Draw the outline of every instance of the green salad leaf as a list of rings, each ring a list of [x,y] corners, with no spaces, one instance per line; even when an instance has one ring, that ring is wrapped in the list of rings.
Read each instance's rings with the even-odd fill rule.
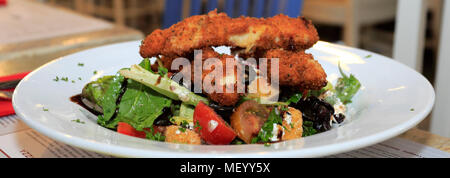
[[[138,130],[142,130],[145,128],[150,128],[153,124],[154,120],[163,113],[163,108],[171,106],[172,100],[163,96],[157,92],[146,86],[142,84],[131,79],[128,79],[127,89],[123,95],[119,104],[119,108],[117,116],[113,122],[115,123],[120,121],[125,122],[129,124]]]
[[[180,109],[180,111],[179,116],[182,117],[192,120],[193,120],[193,117],[195,108],[193,106],[183,103],[182,102]]]
[[[124,82],[124,77],[121,75],[115,75],[111,80],[109,86],[103,96],[101,100],[100,105],[102,107],[103,111],[103,115],[99,115],[98,118],[97,122],[101,125],[108,128],[115,128],[115,124],[110,125],[110,121],[115,114],[117,107],[117,101],[122,90],[123,80]]]
[[[151,67],[151,63],[149,59],[148,58],[144,58],[139,65],[140,66],[148,71],[152,72]]]
[[[91,102],[100,106],[101,108],[102,101],[105,94],[110,85],[113,81],[114,76],[105,76],[103,77],[102,77],[85,85],[85,86],[82,91],[82,97],[87,99]]]
[[[302,97],[303,94],[301,93],[297,93],[292,96],[286,101],[287,105],[289,105],[293,103],[298,103]]]
[[[304,137],[316,134],[317,132],[318,131],[313,128],[313,122],[309,121],[303,121],[303,126],[302,124],[303,130],[302,136]]]
[[[348,77],[342,70],[339,63],[339,70],[342,76],[342,77],[338,79],[337,83],[335,88],[337,97],[339,98],[341,102],[345,104],[350,103],[351,103],[351,100],[356,93],[357,93],[361,86],[361,84],[357,78],[353,75],[351,73]]]

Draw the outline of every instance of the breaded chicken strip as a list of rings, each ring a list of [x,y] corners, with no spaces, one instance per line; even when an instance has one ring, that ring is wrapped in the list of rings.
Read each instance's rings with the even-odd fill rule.
[[[261,18],[246,17],[232,18],[228,17],[225,13],[217,13],[217,11],[212,11],[205,15],[192,16],[164,30],[156,30],[146,37],[140,47],[140,53],[142,57],[152,57],[160,55],[167,56],[184,56],[185,54],[194,50],[212,46],[222,46],[222,45],[234,47],[244,48],[246,52],[251,52],[257,50],[266,50],[276,48],[281,48],[295,50],[301,50],[311,48],[319,39],[318,34],[312,22],[301,17],[297,18],[293,18],[283,15],[278,15],[274,17],[265,19]]]
[[[326,86],[327,82],[326,78],[327,76],[324,70],[320,64],[315,60],[311,54],[307,54],[303,51],[298,52],[294,52],[281,49],[268,50],[264,56],[264,58],[268,58],[269,62],[272,58],[279,58],[279,82],[280,86],[290,86],[295,87],[299,89],[306,90],[317,90],[321,89]],[[269,75],[270,77],[270,70],[268,70]]]
[[[211,58],[215,58],[221,63],[222,67],[223,77],[219,81],[213,80],[211,82],[211,86],[219,85],[223,90],[223,92],[214,92],[215,88],[202,85],[203,92],[208,96],[208,98],[222,106],[234,106],[239,100],[242,93],[238,93],[237,88],[237,73],[239,65],[235,65],[237,66],[232,69],[233,75],[227,75],[226,68],[227,59],[233,59],[235,63],[234,56],[224,54],[220,54],[216,52],[211,48],[204,48],[202,51],[202,65],[206,65],[206,60]],[[195,85],[205,84],[204,83],[205,78],[212,73],[216,67],[218,63],[213,63],[211,69],[212,70],[202,70],[202,75],[195,74],[194,70],[194,61],[192,61],[192,71],[191,78]],[[227,92],[227,90],[231,91],[233,92]]]

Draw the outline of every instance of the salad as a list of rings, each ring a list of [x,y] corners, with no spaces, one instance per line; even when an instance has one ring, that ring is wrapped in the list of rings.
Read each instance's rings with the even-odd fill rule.
[[[303,17],[293,18],[281,14],[268,18],[241,17],[231,18],[226,14],[215,10],[203,15],[192,16],[164,30],[157,29],[147,36],[141,43],[139,52],[143,60],[138,64],[120,70],[116,75],[103,77],[86,85],[83,90],[80,99],[87,108],[98,115],[97,124],[123,134],[152,140],[176,143],[221,145],[234,144],[266,144],[305,137],[326,131],[345,120],[346,104],[350,103],[362,84],[352,75],[347,76],[340,68],[341,76],[334,85],[327,81],[327,75],[320,64],[312,55],[305,52],[319,40],[318,33],[311,21]],[[218,53],[215,48],[222,46],[229,47],[230,53]],[[150,58],[157,60],[151,63]]]
[[[278,102],[270,103],[261,103],[261,98],[251,94],[242,96],[235,106],[220,106],[202,93],[195,93],[182,84],[176,82],[172,79],[174,75],[161,65],[156,73],[151,68],[151,60],[145,57],[140,64],[122,69],[115,75],[104,76],[85,85],[80,96],[83,105],[98,116],[97,124],[126,135],[158,141],[188,144],[210,144],[215,145],[238,144],[263,144],[268,145],[272,143],[314,135],[329,130],[343,122],[346,117],[347,104],[351,103],[352,99],[359,90],[361,85],[354,75],[347,75],[339,68],[341,75],[334,86],[330,82],[320,90],[312,90],[300,92],[284,88],[280,89]]]

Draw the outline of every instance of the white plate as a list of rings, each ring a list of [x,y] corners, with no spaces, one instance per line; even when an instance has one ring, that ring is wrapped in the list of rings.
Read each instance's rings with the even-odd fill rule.
[[[126,136],[104,128],[96,124],[96,117],[68,99],[72,96],[79,94],[85,84],[103,75],[115,74],[119,69],[139,63],[142,59],[137,52],[141,41],[136,41],[105,46],[88,50],[57,59],[45,65],[34,71],[21,81],[14,93],[13,102],[15,110],[22,120],[32,128],[55,140],[71,145],[89,150],[118,156],[137,157],[317,157],[340,153],[372,145],[396,136],[413,127],[429,114],[434,103],[435,96],[433,88],[423,76],[402,64],[385,57],[366,51],[323,42],[318,43],[308,51],[321,63],[328,75],[328,79],[334,82],[339,75],[337,64],[339,60],[346,73],[353,73],[361,82],[363,86],[351,106],[349,115],[352,119],[339,127],[323,133],[300,139],[273,144],[270,148],[262,145],[228,145],[224,146],[204,145],[198,146],[158,142]],[[57,76],[70,78],[68,82],[61,81],[57,82],[52,80]],[[73,122],[77,119],[82,120],[84,124]],[[77,63],[84,63],[82,67]],[[97,70],[96,76],[92,73]]]

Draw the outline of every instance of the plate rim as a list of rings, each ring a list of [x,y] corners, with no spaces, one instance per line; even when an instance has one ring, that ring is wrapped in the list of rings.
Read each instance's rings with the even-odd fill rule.
[[[80,148],[104,154],[122,157],[200,157],[317,157],[336,154],[373,145],[397,136],[412,128],[424,119],[433,109],[435,102],[435,92],[433,87],[429,81],[423,75],[406,65],[386,56],[359,48],[355,48],[343,45],[320,41],[317,43],[327,43],[347,49],[354,49],[378,55],[389,59],[397,65],[402,65],[412,72],[419,76],[422,80],[426,81],[427,87],[430,91],[431,96],[426,105],[427,106],[422,112],[418,113],[406,121],[391,128],[386,130],[359,138],[350,140],[346,140],[339,143],[335,143],[328,145],[324,145],[312,148],[306,148],[291,150],[271,150],[266,154],[261,155],[261,152],[249,153],[208,153],[208,155],[203,153],[183,152],[176,152],[152,150],[147,150],[112,144],[108,144],[100,142],[91,142],[77,136],[68,137],[66,133],[55,130],[48,126],[39,123],[28,117],[17,104],[17,98],[20,98],[17,93],[21,92],[21,87],[25,81],[39,71],[53,63],[63,60],[73,55],[84,52],[97,50],[99,48],[107,47],[129,43],[135,43],[141,40],[132,41],[110,44],[84,50],[60,57],[48,62],[29,73],[17,86],[14,92],[12,101],[14,109],[21,120],[25,122],[29,127],[50,138],[63,143]],[[339,148],[332,151],[321,151],[332,148]],[[232,145],[235,146],[244,147],[248,145]],[[214,147],[214,145],[201,145],[204,146],[210,146]],[[162,144],[175,144],[165,142]],[[129,139],[140,139],[131,137]],[[100,146],[103,149],[96,149]],[[185,144],[176,144],[180,146]]]

